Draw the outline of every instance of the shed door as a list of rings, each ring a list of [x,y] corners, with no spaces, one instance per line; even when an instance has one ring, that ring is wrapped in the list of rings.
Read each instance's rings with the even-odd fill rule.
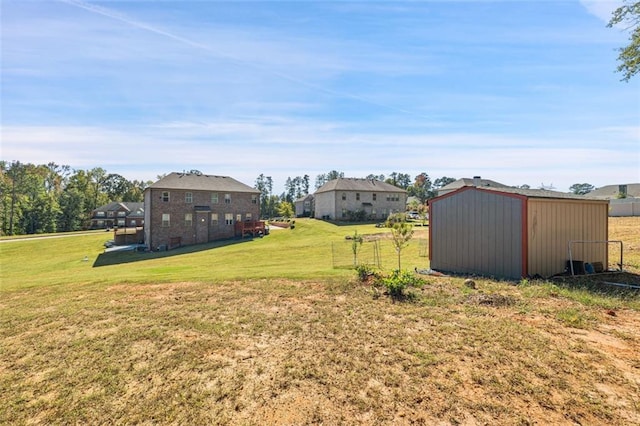
[[[201,243],[205,243],[209,241],[208,215],[208,212],[196,212],[196,225],[195,223],[196,230],[196,242],[197,244]]]

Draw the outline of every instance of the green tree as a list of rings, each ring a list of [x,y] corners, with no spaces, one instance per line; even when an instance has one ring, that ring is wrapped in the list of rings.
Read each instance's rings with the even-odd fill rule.
[[[260,174],[256,180],[254,188],[260,191],[260,218],[267,218],[272,217],[273,211],[273,206],[270,200],[272,194],[273,186],[273,182],[271,177]]]
[[[407,189],[408,196],[413,196],[418,198],[421,204],[424,204],[428,199],[433,198],[434,194],[432,183],[430,178],[427,173],[423,172],[415,177],[413,185],[409,186]]]
[[[356,229],[352,238],[352,248],[354,267],[358,267],[358,254],[362,246],[363,242],[363,238],[358,233]]]
[[[278,213],[281,217],[290,218],[294,215],[294,211],[293,204],[287,201],[281,201],[278,207]]]
[[[438,178],[434,181],[433,186],[436,190],[456,181],[456,179],[451,177],[445,177],[447,176],[439,178]]]
[[[333,170],[326,174],[321,174],[317,175],[315,183],[315,188],[317,189],[319,188],[326,183],[333,180],[340,178],[344,178],[344,172],[340,172],[335,170]]]
[[[584,195],[594,190],[596,188],[592,185],[587,183],[577,183],[570,186],[569,189],[573,194],[582,195]]]
[[[630,33],[628,45],[618,49],[619,54],[618,59],[620,63],[617,68],[617,72],[621,72],[623,75],[622,81],[628,82],[634,75],[638,73],[640,65],[640,1],[635,1],[625,0],[624,4],[615,10],[607,26],[611,28],[620,25],[624,25],[624,30],[629,31]]]
[[[414,231],[412,225],[406,222],[404,214],[398,214],[396,215],[391,215],[387,220],[387,227],[391,228],[392,243],[398,256],[398,271],[401,271],[401,253],[403,248],[407,246],[413,235]]]

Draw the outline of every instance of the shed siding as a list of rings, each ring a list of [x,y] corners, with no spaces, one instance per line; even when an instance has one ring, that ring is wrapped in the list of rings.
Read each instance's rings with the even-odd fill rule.
[[[528,203],[527,221],[528,225],[528,274],[547,277],[563,272],[568,258],[568,247],[569,241],[606,241],[608,237],[608,207],[605,203],[574,200],[564,200],[530,199]],[[573,259],[588,262],[602,262],[607,265],[607,244],[573,244],[572,249]]]
[[[522,274],[522,212],[523,204],[521,199],[483,191],[468,190],[436,201],[430,206],[431,248],[431,268],[461,273],[473,273],[508,278],[520,278]]]

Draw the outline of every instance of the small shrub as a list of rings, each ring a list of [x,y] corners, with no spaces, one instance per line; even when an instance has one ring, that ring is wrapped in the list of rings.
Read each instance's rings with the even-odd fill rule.
[[[373,276],[375,275],[373,269],[368,265],[360,264],[362,265],[357,265],[355,268],[358,275],[359,280],[363,282],[367,281],[369,277]]]
[[[390,276],[381,278],[381,283],[386,289],[388,294],[392,299],[399,300],[408,297],[408,295],[405,291],[411,287],[420,288],[426,283],[423,279],[414,275],[412,272],[399,270],[395,270]]]

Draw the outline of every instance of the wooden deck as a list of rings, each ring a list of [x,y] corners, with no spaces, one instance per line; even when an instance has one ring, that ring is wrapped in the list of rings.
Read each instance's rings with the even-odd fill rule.
[[[244,238],[245,236],[249,236],[253,237],[267,235],[268,233],[268,229],[264,221],[246,221],[242,222],[235,222],[235,236],[238,237]]]

